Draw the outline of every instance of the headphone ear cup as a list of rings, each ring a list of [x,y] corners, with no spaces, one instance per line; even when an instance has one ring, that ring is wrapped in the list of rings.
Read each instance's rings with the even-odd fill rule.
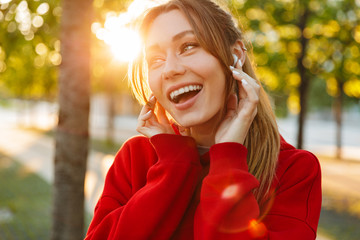
[[[233,66],[234,67],[235,67],[237,62],[238,62],[238,58],[236,54],[232,54],[234,59]]]

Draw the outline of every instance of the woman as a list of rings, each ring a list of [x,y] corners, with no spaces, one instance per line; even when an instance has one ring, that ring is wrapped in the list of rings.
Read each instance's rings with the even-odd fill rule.
[[[133,137],[123,145],[107,175],[103,193],[97,205],[86,239],[315,239],[321,204],[321,179],[319,163],[315,156],[308,152],[296,149],[281,139],[267,96],[256,77],[247,53],[242,33],[235,27],[230,15],[208,0],[173,0],[166,4],[151,9],[144,18],[141,27],[144,43],[144,52],[137,62],[133,64],[131,73],[134,92],[138,99],[145,104],[138,119],[138,131],[145,136]]]

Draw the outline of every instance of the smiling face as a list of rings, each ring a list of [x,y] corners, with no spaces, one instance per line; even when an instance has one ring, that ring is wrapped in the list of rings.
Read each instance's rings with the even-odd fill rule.
[[[185,127],[192,127],[210,123],[216,125],[218,121],[224,106],[225,92],[225,75],[219,61],[202,47],[194,34],[193,30],[186,17],[178,10],[172,10],[161,14],[155,18],[148,31],[146,42],[146,58],[148,65],[148,81],[151,90],[159,102],[172,116],[179,124]]]

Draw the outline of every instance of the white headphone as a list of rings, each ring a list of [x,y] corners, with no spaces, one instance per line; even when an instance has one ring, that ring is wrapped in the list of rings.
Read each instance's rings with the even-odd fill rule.
[[[233,67],[235,67],[237,62],[240,61],[240,65],[242,68],[243,65],[242,60],[241,62],[241,58],[240,60],[236,54],[232,54],[234,59]]]

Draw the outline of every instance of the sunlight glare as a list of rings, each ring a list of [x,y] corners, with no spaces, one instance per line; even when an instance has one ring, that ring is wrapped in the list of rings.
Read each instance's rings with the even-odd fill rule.
[[[115,32],[109,32],[106,36],[104,40],[110,47],[110,48],[116,59],[123,62],[127,62],[133,60],[140,52],[141,41],[139,35],[134,31],[130,29],[123,27],[124,28],[120,28]]]
[[[6,4],[11,2],[13,0],[0,0],[0,4]]]
[[[110,11],[107,15],[103,29],[98,22],[94,22],[92,26],[92,31],[96,36],[99,39],[105,42],[110,48],[112,53],[116,59],[122,62],[127,62],[131,61],[137,57],[140,52],[141,44],[141,39],[138,33],[126,26],[129,24],[141,15],[145,11],[149,8],[166,2],[169,0],[135,0],[129,7],[127,12],[117,15]]]

